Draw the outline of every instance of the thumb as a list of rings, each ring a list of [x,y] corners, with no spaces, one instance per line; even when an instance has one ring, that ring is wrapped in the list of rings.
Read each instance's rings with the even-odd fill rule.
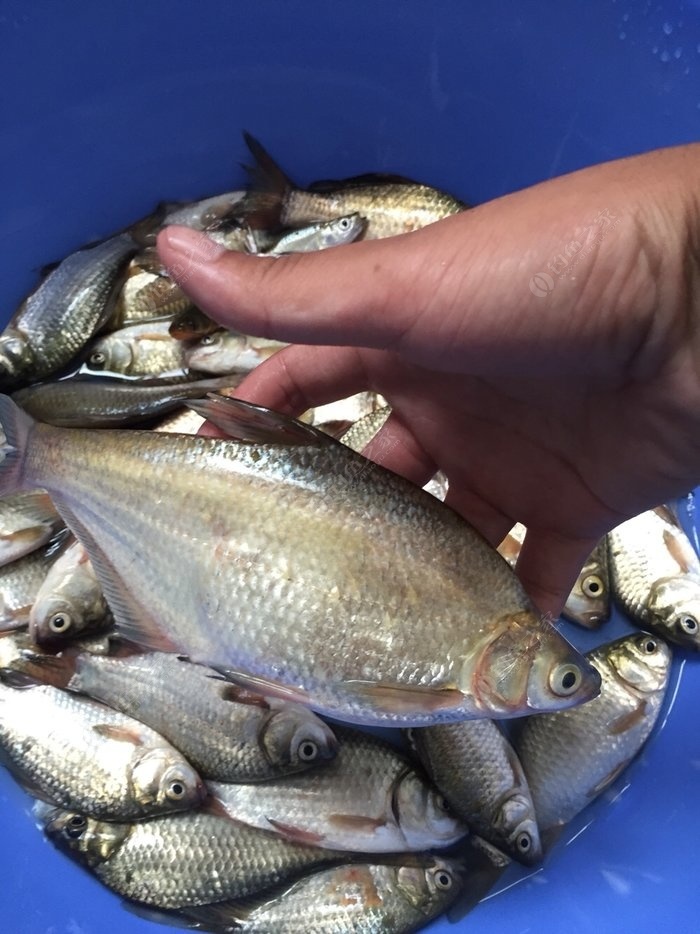
[[[393,347],[402,336],[411,331],[417,316],[439,289],[444,263],[432,260],[440,253],[442,236],[426,238],[422,231],[382,240],[365,241],[309,254],[290,254],[275,258],[255,256],[229,251],[210,240],[206,235],[183,227],[169,226],[158,235],[158,252],[170,276],[187,292],[194,302],[214,319],[241,332],[297,343],[340,344],[380,348]]]

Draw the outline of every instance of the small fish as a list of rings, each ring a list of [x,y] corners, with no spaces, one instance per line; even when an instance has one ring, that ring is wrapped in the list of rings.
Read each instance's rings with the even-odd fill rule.
[[[563,617],[588,629],[597,629],[610,617],[610,584],[606,541],[604,538],[596,547],[586,561],[568,598],[562,612]]]
[[[179,340],[195,340],[220,330],[222,326],[213,321],[198,308],[194,306],[181,312],[173,317],[169,329],[170,335]]]
[[[604,539],[596,547],[587,559],[561,613],[565,618],[585,628],[595,629],[608,619],[610,612],[610,587],[606,544]],[[527,530],[521,523],[517,523],[498,547],[498,551],[513,568],[516,566]]]
[[[281,837],[238,824],[227,817],[201,810],[134,823],[104,823],[76,810],[51,809],[41,806],[34,809],[47,835],[56,846],[87,867],[108,887],[127,899],[159,908],[173,909],[243,898],[297,877],[302,873],[346,859],[346,854],[290,843]]]
[[[25,556],[46,544],[64,526],[62,521],[46,492],[39,490],[7,496],[0,499],[0,566],[4,566]]]
[[[428,856],[423,866],[410,862],[405,865],[377,865],[369,863],[356,863],[328,868],[305,876],[277,894],[260,897],[247,904],[224,903],[184,910],[184,915],[200,925],[203,930],[237,931],[243,934],[368,934],[407,934],[418,930],[443,913],[458,896],[462,881],[460,864],[455,860]]]
[[[589,652],[587,657],[601,674],[602,686],[599,696],[577,709],[522,719],[514,725],[514,744],[528,780],[541,834],[547,835],[569,822],[617,778],[641,749],[656,722],[667,686],[671,661],[671,649],[657,636],[643,633],[622,638]]]
[[[308,226],[290,231],[279,238],[272,247],[264,249],[259,246],[254,231],[249,229],[248,252],[262,256],[274,257],[292,253],[304,253],[322,250],[352,242],[360,237],[367,225],[366,219],[356,213],[326,221],[318,222]]]
[[[88,376],[78,376],[54,382],[38,383],[12,394],[14,401],[37,420],[62,427],[89,427],[94,428],[125,427],[158,417],[181,407],[186,399],[204,397],[209,392],[237,387],[241,377],[235,374],[219,378],[173,383],[157,380],[142,380],[132,381],[116,378]]]
[[[83,545],[75,541],[67,547],[50,568],[37,594],[29,616],[29,632],[37,643],[76,638],[91,630],[105,628],[111,624],[112,618],[94,570]]]
[[[396,235],[417,229],[465,209],[466,205],[453,197],[434,188],[394,176],[365,176],[339,181],[318,183],[309,190],[299,189],[291,182],[258,141],[247,133],[243,135],[256,163],[251,171],[252,187],[241,202],[234,207],[233,212],[252,226],[265,228],[288,227],[295,228],[356,213],[365,218],[367,223],[362,239],[373,239]]]
[[[17,671],[0,670],[0,747],[13,774],[30,793],[63,807],[78,809],[98,818],[113,820],[134,820],[196,806],[206,794],[202,781],[180,753],[148,727],[95,701],[40,683]]]
[[[249,372],[280,349],[287,346],[285,343],[269,339],[242,335],[235,332],[220,329],[215,332],[204,335],[195,343],[188,346],[184,351],[184,360],[187,367],[198,372],[216,375],[239,373],[243,374]]]
[[[109,318],[124,276],[126,265],[138,247],[128,234],[121,234],[95,246],[75,252],[60,263],[22,303],[0,337],[0,387],[5,390],[18,388],[21,384],[45,378],[69,365]]]
[[[195,435],[206,421],[203,417],[189,409],[181,409],[168,416],[153,429],[159,432],[188,434]]]
[[[265,783],[258,786],[209,783],[210,791],[233,819],[266,830],[275,829],[289,839],[321,847],[365,853],[419,851],[452,844],[467,833],[467,828],[449,812],[444,799],[394,747],[370,735],[341,728],[335,728],[340,744],[335,760],[323,769],[305,775]]]
[[[160,651],[176,651],[219,670],[254,693],[305,703],[317,711],[368,725],[422,726],[474,717],[509,717],[581,704],[599,691],[599,675],[533,607],[511,569],[462,518],[402,478],[378,466],[366,471],[366,460],[314,428],[249,403],[212,395],[188,404],[229,434],[221,438],[120,430],[63,429],[35,422],[6,396],[0,396],[0,422],[6,438],[0,462],[0,490],[44,487],[90,556],[122,637]]]
[[[118,296],[113,313],[106,327],[106,331],[115,331],[134,324],[171,317],[194,307],[190,299],[178,285],[166,276],[141,268],[136,257],[131,262],[128,276]]]
[[[167,375],[179,375],[183,373],[183,344],[169,335],[170,320],[159,320],[133,325],[99,338],[88,348],[80,372],[90,374],[111,373],[133,378],[160,377]]]
[[[541,858],[542,854],[534,808],[527,781],[517,755],[496,724],[489,720],[479,720],[411,730],[410,741],[420,760],[456,815],[466,822],[470,830],[520,862],[531,866]]]
[[[311,423],[316,426],[321,426],[331,422],[346,422],[354,424],[364,417],[381,409],[387,405],[386,400],[380,395],[371,391],[365,391],[336,401],[319,406],[312,410],[312,418]]]
[[[0,568],[0,631],[21,628],[28,626],[31,609],[48,572],[67,544],[67,532],[59,534],[46,545],[34,551],[17,561]]]
[[[159,653],[118,659],[81,656],[76,660],[76,672],[69,685],[70,689],[87,694],[149,725],[182,752],[203,777],[224,782],[255,782],[305,770],[335,756],[337,742],[331,729],[306,708],[250,694],[224,681],[212,670],[180,660],[177,656]]]
[[[627,521],[611,531],[608,536],[608,551],[614,596],[624,610],[637,623],[686,648],[700,650],[700,562],[691,543],[671,510],[663,505]]]

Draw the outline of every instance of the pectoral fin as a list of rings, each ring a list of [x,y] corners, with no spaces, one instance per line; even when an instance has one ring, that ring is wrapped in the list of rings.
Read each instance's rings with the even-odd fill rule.
[[[458,688],[450,686],[438,688],[391,683],[356,681],[342,681],[342,689],[366,705],[396,715],[426,714],[441,710],[457,709],[464,704],[464,695]]]

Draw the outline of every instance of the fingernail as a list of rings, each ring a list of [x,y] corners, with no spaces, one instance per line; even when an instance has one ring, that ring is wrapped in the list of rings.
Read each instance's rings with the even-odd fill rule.
[[[165,242],[170,249],[181,255],[181,262],[173,265],[185,268],[189,265],[204,264],[216,261],[226,252],[225,248],[216,243],[203,233],[180,226],[168,226],[160,233],[158,238],[159,242]]]

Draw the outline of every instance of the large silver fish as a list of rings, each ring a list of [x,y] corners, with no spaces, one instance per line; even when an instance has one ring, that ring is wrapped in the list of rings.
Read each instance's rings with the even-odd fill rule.
[[[95,246],[75,252],[61,262],[22,303],[0,337],[0,386],[4,389],[17,388],[21,383],[42,379],[65,367],[78,355],[89,340],[108,320],[123,279],[126,264],[136,250],[136,244],[128,234],[120,234]]]
[[[602,675],[601,695],[578,709],[523,719],[515,724],[514,743],[529,783],[540,831],[547,834],[569,822],[616,779],[639,751],[648,737],[657,719],[667,686],[672,652],[658,637],[643,633],[622,638],[592,651],[586,656]]]
[[[599,674],[536,612],[510,568],[462,518],[403,479],[369,462],[316,429],[247,403],[213,396],[204,403],[189,403],[225,430],[247,441],[145,432],[62,429],[34,422],[7,397],[0,397],[0,421],[6,437],[0,479],[3,489],[46,487],[58,509],[87,549],[123,636],[152,648],[185,653],[192,659],[223,670],[256,692],[307,703],[318,710],[353,722],[418,726],[473,717],[507,717],[572,706],[593,697],[599,689]]]
[[[63,807],[75,808],[102,819],[115,820],[133,820],[197,806],[206,794],[201,780],[179,752],[148,727],[101,704],[51,686],[37,683],[20,672],[5,669],[0,672],[0,747],[13,773],[30,792]]]
[[[181,751],[204,778],[227,782],[256,782],[307,769],[335,756],[337,744],[332,730],[305,707],[251,694],[223,680],[212,670],[180,660],[177,656],[159,652],[126,658],[102,658],[86,655],[76,659],[76,672],[68,687],[83,692],[147,724],[170,741]]]
[[[450,845],[467,833],[467,828],[448,811],[443,797],[394,747],[370,735],[337,728],[340,744],[336,759],[324,768],[311,773],[254,786],[210,783],[210,791],[233,819],[267,830],[274,829],[291,839],[318,846],[365,853],[419,851]]]
[[[107,886],[125,898],[160,908],[180,908],[242,898],[299,876],[303,872],[335,863],[347,855],[291,843],[280,837],[239,824],[226,817],[204,811],[196,811],[135,823],[104,823],[78,812],[43,807],[35,811],[52,842],[87,867]]]
[[[238,931],[242,934],[409,934],[422,928],[446,910],[459,894],[461,881],[458,861],[430,856],[424,866],[411,861],[405,865],[378,865],[367,863],[356,863],[320,870],[304,877],[279,894],[254,900],[252,904],[224,903],[184,911],[185,916],[200,924],[203,930]]]
[[[614,596],[631,618],[644,627],[653,629],[664,637],[687,648],[700,650],[700,561],[691,543],[671,510],[662,506],[626,521],[608,534],[609,557]]]
[[[454,812],[466,822],[472,832],[487,840],[512,857],[530,866],[538,861],[542,854],[533,802],[523,769],[514,750],[496,724],[488,720],[478,720],[411,730],[410,740],[422,763]]]

